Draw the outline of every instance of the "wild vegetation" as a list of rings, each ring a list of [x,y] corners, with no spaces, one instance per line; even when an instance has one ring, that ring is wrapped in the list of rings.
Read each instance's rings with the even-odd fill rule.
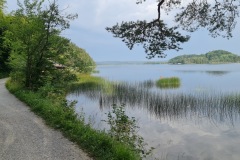
[[[180,85],[180,79],[178,77],[174,77],[166,78],[162,77],[164,78],[159,78],[161,79],[157,80],[156,85],[157,87],[162,88],[176,88],[180,87],[181,83]]]
[[[66,66],[71,69],[79,73],[82,73],[87,74],[92,72],[95,68],[96,64],[94,61],[84,49],[80,48],[76,45],[75,44],[70,42],[69,44],[69,48],[64,54],[60,56],[60,60],[64,66]]]
[[[11,70],[11,79],[23,84],[31,90],[36,90],[45,85],[59,85],[59,83],[74,81],[76,80],[75,73],[89,73],[95,68],[95,63],[85,51],[60,35],[62,31],[69,28],[70,24],[70,20],[74,20],[78,16],[75,14],[63,14],[55,0],[47,5],[48,4],[43,5],[43,1],[38,1],[24,0],[23,4],[19,3],[19,9],[18,9],[10,14],[5,14],[1,9],[0,44],[1,49],[0,54],[0,73],[7,72],[8,74]],[[55,69],[57,68],[65,68],[63,69]],[[59,81],[60,76],[62,82]]]
[[[7,77],[10,72],[10,68],[7,64],[10,53],[11,50],[9,46],[4,43],[5,41],[4,33],[8,30],[9,26],[9,18],[8,16],[4,14],[3,10],[5,2],[6,1],[0,0],[0,78]]]
[[[0,45],[1,49],[0,56],[0,76],[5,78],[10,72],[10,78],[6,85],[10,91],[29,106],[31,110],[43,118],[47,124],[56,129],[61,130],[66,137],[75,142],[95,159],[140,159],[140,154],[133,147],[116,140],[103,131],[98,131],[91,128],[89,124],[86,124],[82,115],[75,113],[74,106],[75,102],[68,102],[65,97],[70,88],[84,81],[94,84],[94,82],[101,83],[101,78],[90,78],[89,74],[93,71],[96,65],[92,58],[85,51],[74,44],[67,39],[61,36],[62,31],[69,28],[70,21],[78,17],[74,14],[66,14],[60,9],[56,0],[52,1],[44,2],[44,0],[24,0],[23,3],[18,2],[19,9],[7,15],[2,10],[5,1],[0,0],[0,14],[1,18],[0,29]]]
[[[227,63],[239,63],[240,61],[240,56],[237,55],[227,51],[221,50],[215,50],[210,52],[209,52],[205,54],[195,55],[196,54],[190,55],[186,55],[178,56],[169,60],[168,63],[173,64],[210,64]]]
[[[86,96],[93,101],[99,102],[99,108],[105,108],[109,109],[112,104],[125,104],[124,107],[127,108],[138,108],[142,111],[144,110],[151,115],[159,119],[167,119],[176,120],[185,118],[188,119],[195,118],[200,117],[198,118],[204,117],[208,118],[210,122],[215,122],[217,123],[226,121],[230,125],[234,125],[234,119],[239,118],[240,108],[240,97],[239,93],[233,93],[209,92],[201,91],[188,93],[170,92],[161,92],[162,88],[155,88],[154,81],[145,81],[147,82],[131,83],[124,82],[120,83],[104,83],[108,86],[98,85],[87,87],[88,83],[83,83],[77,87],[79,88],[71,92],[73,94]],[[108,90],[104,89],[108,87]],[[155,89],[158,89],[157,93]],[[114,131],[112,134],[116,133]]]
[[[123,104],[119,106],[115,104],[114,103],[112,110],[113,111],[109,111],[107,120],[103,120],[110,126],[110,128],[108,132],[109,135],[116,140],[123,143],[127,145],[134,150],[134,152],[138,153],[140,154],[142,158],[146,158],[151,152],[154,148],[152,148],[148,150],[144,147],[147,145],[144,141],[143,137],[142,137],[138,134],[138,130],[139,128],[136,121],[135,117],[131,117],[131,119],[125,112],[125,105]]]
[[[125,114],[123,108],[113,108],[114,117],[110,112],[107,123],[112,127],[108,134],[102,131],[97,131],[91,128],[74,110],[74,106],[75,102],[69,102],[65,100],[65,96],[73,84],[79,88],[81,93],[86,92],[89,97],[98,99],[100,106],[111,106],[114,101],[117,105],[122,102],[133,106],[146,107],[153,113],[160,117],[164,117],[167,113],[171,113],[177,117],[186,115],[186,110],[195,113],[199,108],[209,106],[209,104],[221,104],[219,108],[213,108],[212,112],[218,109],[225,111],[226,104],[231,107],[233,111],[239,111],[239,96],[234,95],[214,97],[207,97],[203,94],[201,98],[190,95],[160,95],[150,91],[152,86],[154,86],[155,82],[147,81],[139,85],[143,88],[136,87],[131,84],[123,83],[116,83],[110,84],[99,78],[93,80],[88,77],[87,73],[90,73],[96,65],[86,52],[78,47],[67,39],[61,36],[62,31],[69,28],[71,20],[77,18],[77,14],[65,14],[59,7],[56,0],[52,1],[36,0],[24,0],[23,3],[19,3],[19,9],[9,14],[5,14],[3,10],[5,0],[0,0],[0,75],[3,77],[10,73],[10,79],[7,83],[8,89],[20,99],[30,106],[35,113],[44,118],[47,124],[62,131],[66,137],[75,142],[87,151],[92,156],[97,159],[132,159],[142,159],[138,151],[142,152],[143,142],[141,137],[137,137],[135,119],[130,119]],[[163,0],[158,4],[158,19],[149,23],[145,21],[129,22],[114,26],[106,29],[122,39],[131,50],[135,44],[142,43],[149,57],[154,57],[155,55],[164,56],[163,51],[171,49],[180,50],[179,44],[188,41],[189,36],[182,36],[176,27],[168,28],[166,24],[160,19],[160,9],[165,5],[166,10],[170,10],[173,6],[177,6],[182,2],[171,0],[166,2]],[[221,3],[216,2],[215,6],[208,5],[207,1],[200,1],[198,6],[195,1],[186,6],[182,12],[175,17],[177,21],[186,30],[193,31],[201,27],[209,26],[209,30],[213,35],[217,35],[221,31],[226,30],[227,36],[231,36],[231,32],[234,27],[235,17],[239,14],[231,14],[234,16],[225,16],[224,11],[232,13],[238,13],[236,1]],[[86,74],[84,78],[79,76],[80,72]],[[189,25],[197,21],[198,26],[193,26]],[[230,113],[221,112],[223,117]],[[138,4],[144,1],[138,0]],[[221,19],[215,20],[217,16]],[[123,136],[123,140],[118,138]],[[209,111],[209,107],[205,110]],[[127,140],[129,143],[125,144]]]
[[[43,118],[48,125],[63,132],[64,136],[75,142],[95,159],[105,160],[108,159],[113,159],[120,160],[127,159],[136,160],[140,159],[139,154],[134,151],[131,147],[113,139],[105,132],[92,129],[90,125],[84,123],[84,119],[79,115],[75,113],[74,106],[75,102],[67,102],[65,99],[65,94],[58,91],[49,90],[45,88],[41,88],[38,92],[28,90],[22,86],[18,83],[11,81],[7,81],[7,88],[22,101],[26,103],[31,109],[35,113]]]

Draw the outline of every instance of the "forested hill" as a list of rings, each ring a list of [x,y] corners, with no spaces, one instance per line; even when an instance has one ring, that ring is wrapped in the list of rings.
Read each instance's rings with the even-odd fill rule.
[[[178,56],[169,60],[168,63],[175,64],[209,64],[226,63],[239,63],[240,61],[240,56],[237,55],[227,51],[221,50],[214,50],[216,51],[212,51],[205,54],[197,55],[196,54],[190,55],[186,55]]]

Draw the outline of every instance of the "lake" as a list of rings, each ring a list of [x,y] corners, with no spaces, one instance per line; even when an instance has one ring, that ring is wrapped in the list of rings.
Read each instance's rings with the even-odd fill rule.
[[[102,120],[107,120],[107,114],[111,109],[111,105],[115,103],[124,103],[126,106],[126,113],[130,116],[134,117],[138,120],[139,130],[139,134],[143,136],[149,147],[154,147],[153,155],[147,159],[174,160],[240,160],[240,87],[239,83],[240,77],[240,64],[193,65],[146,64],[142,63],[115,63],[100,63],[96,66],[99,73],[93,74],[99,76],[111,81],[118,82],[115,88],[116,95],[104,95],[101,90],[91,91],[85,90],[81,90],[72,93],[67,96],[67,100],[77,100],[76,108],[76,112],[85,112],[86,121],[92,124],[97,129],[109,128]],[[181,81],[180,87],[176,88],[159,88],[154,85],[155,81],[163,77],[178,77]],[[148,83],[152,85],[143,85]]]

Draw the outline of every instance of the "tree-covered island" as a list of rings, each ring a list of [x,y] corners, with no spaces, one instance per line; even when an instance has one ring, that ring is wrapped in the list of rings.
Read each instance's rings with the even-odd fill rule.
[[[175,57],[169,60],[168,63],[173,64],[211,64],[228,63],[239,63],[240,61],[240,56],[237,55],[227,51],[221,50],[213,50],[215,51],[211,51],[205,54],[201,54],[199,55],[195,54],[187,55],[183,55]]]

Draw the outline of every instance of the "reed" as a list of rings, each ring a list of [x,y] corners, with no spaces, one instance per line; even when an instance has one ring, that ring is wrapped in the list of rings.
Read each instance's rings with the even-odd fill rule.
[[[180,86],[180,79],[177,77],[172,77],[168,78],[160,78],[160,79],[156,81],[156,86],[160,88],[179,88]]]
[[[114,104],[126,104],[126,106],[132,108],[137,107],[142,110],[146,109],[148,113],[160,119],[176,119],[183,118],[206,117],[212,121],[221,123],[225,121],[232,124],[234,123],[234,119],[240,118],[240,93],[230,93],[214,92],[208,93],[204,92],[184,93],[179,93],[165,92],[157,91],[146,86],[141,83],[130,83],[125,82],[119,83],[111,84],[111,94],[105,92],[105,89],[100,87],[90,90],[81,91],[80,95],[83,94],[87,96],[93,100],[99,102],[99,107],[108,107]]]

